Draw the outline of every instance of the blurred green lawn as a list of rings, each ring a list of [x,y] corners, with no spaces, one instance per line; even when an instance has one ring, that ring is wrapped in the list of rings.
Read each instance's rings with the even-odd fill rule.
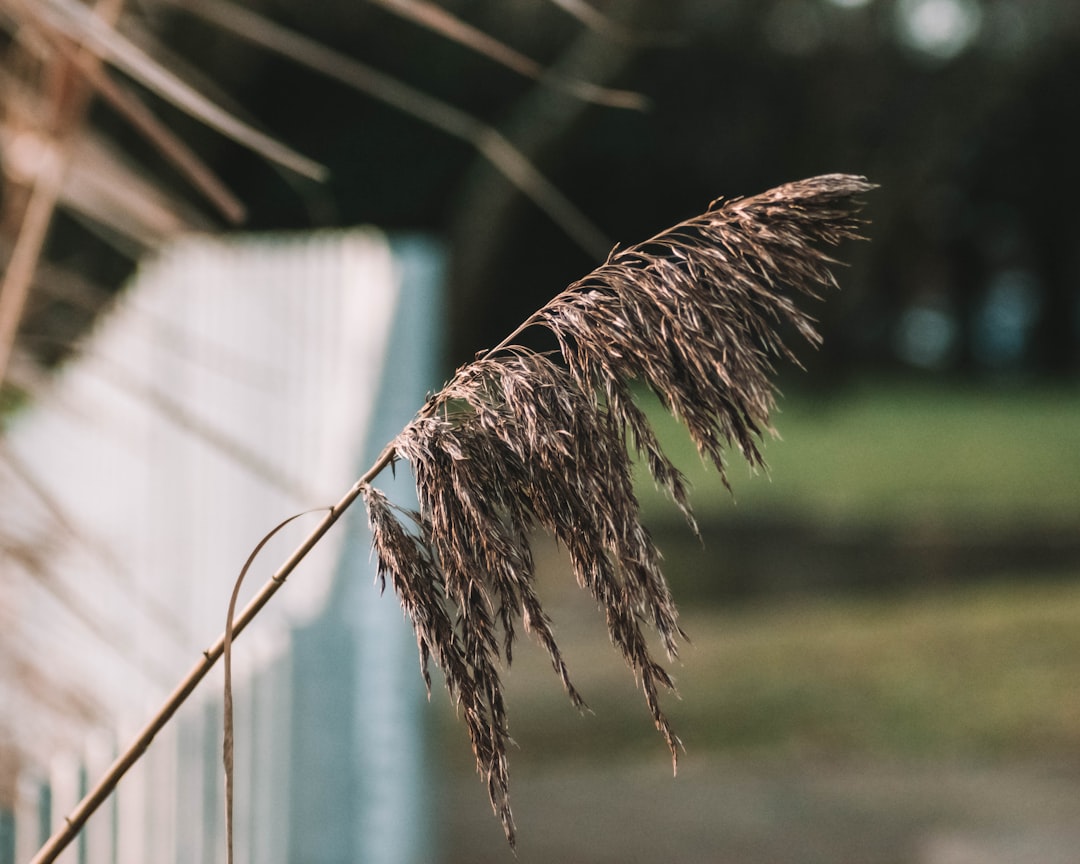
[[[1080,387],[964,387],[875,381],[852,386],[830,396],[797,391],[781,398],[773,423],[781,438],[766,438],[764,452],[770,474],[753,476],[741,457],[732,454],[728,472],[736,500],[723,493],[714,470],[703,465],[680,426],[649,399],[650,414],[667,449],[692,482],[694,510],[702,520],[725,517],[736,508],[741,516],[797,513],[803,518],[834,524],[873,521],[894,523],[943,522],[961,526],[972,521],[1019,524],[1080,525]],[[648,481],[639,488],[646,514],[653,518],[671,509]]]
[[[712,750],[917,757],[1050,756],[1080,753],[1080,578],[1080,565],[1034,579],[1022,570],[987,583],[918,590],[798,595],[689,607],[683,618],[692,642],[673,668],[682,696],[665,702],[689,751]],[[930,521],[962,530],[973,524],[1004,527],[1041,526],[1080,530],[1080,391],[1073,389],[955,389],[876,384],[826,398],[803,393],[784,399],[775,423],[784,438],[766,446],[772,477],[753,477],[733,456],[730,475],[738,503],[734,506],[713,471],[705,470],[676,424],[657,415],[657,426],[696,488],[695,509],[700,520],[781,516],[835,525],[867,523],[909,524]],[[522,646],[508,675],[511,733],[522,747],[515,760],[555,760],[627,755],[667,758],[630,675],[608,642],[601,617],[558,565],[549,565],[541,583],[572,673],[594,712],[581,716],[569,706],[541,651]],[[641,486],[642,504],[650,520],[675,509],[647,482]],[[464,739],[463,729],[448,726],[447,735]]]

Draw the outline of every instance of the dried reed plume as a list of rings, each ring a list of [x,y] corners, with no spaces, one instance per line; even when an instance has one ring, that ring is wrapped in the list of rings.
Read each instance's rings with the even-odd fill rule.
[[[226,783],[231,786],[230,646],[314,547],[359,496],[366,501],[381,582],[390,581],[415,629],[424,677],[430,690],[429,661],[435,660],[453,697],[462,707],[478,766],[511,845],[515,837],[508,795],[508,725],[498,667],[511,661],[516,616],[545,648],[574,705],[582,706],[533,585],[534,570],[528,537],[535,527],[546,529],[568,550],[576,578],[604,610],[610,637],[634,672],[657,727],[676,758],[680,745],[659,703],[660,691],[674,686],[666,671],[651,656],[644,629],[649,621],[673,658],[682,634],[656,549],[641,522],[631,480],[632,453],[644,459],[654,477],[694,525],[683,477],[662,451],[645,415],[631,399],[631,382],[643,381],[686,426],[700,451],[724,476],[726,447],[735,446],[752,465],[763,464],[757,445],[775,401],[770,378],[775,357],[795,360],[780,332],[791,328],[814,346],[820,341],[812,322],[787,295],[809,295],[836,283],[830,269],[836,262],[822,249],[859,236],[857,195],[875,187],[859,176],[828,175],[786,185],[752,198],[713,203],[709,210],[638,245],[611,254],[603,265],[558,295],[497,346],[457,372],[314,528],[241,611],[235,612],[237,590],[257,552],[291,517],[264,537],[240,573],[224,632],[199,660],[133,741],[40,849],[30,864],[51,864],[219,659],[226,664]],[[420,509],[406,512],[390,502],[371,482],[399,459],[412,464]],[[547,328],[559,350],[538,354],[514,343],[530,327]],[[231,793],[226,802],[231,835]]]
[[[821,340],[811,320],[792,300],[835,284],[827,248],[859,235],[857,195],[874,187],[861,177],[828,175],[786,185],[752,198],[714,202],[706,212],[633,247],[614,251],[603,265],[559,294],[495,348],[460,369],[392,443],[383,463],[407,460],[415,478],[420,509],[403,512],[364,479],[358,489],[366,502],[382,584],[391,583],[415,629],[423,673],[430,692],[429,660],[440,668],[451,696],[461,706],[481,776],[511,845],[515,835],[508,797],[508,729],[499,666],[511,662],[516,617],[546,650],[574,705],[582,706],[536,592],[529,534],[539,526],[568,550],[575,577],[604,611],[610,637],[634,672],[654,721],[676,760],[680,745],[659,702],[660,691],[673,689],[671,678],[650,652],[644,627],[653,626],[671,659],[682,633],[654,543],[641,523],[632,481],[633,456],[643,457],[654,477],[694,524],[682,475],[664,453],[629,388],[643,381],[686,426],[700,453],[725,474],[725,451],[733,445],[753,465],[763,464],[758,442],[774,405],[773,359],[795,360],[781,333],[790,329],[814,346]],[[555,338],[559,350],[542,354],[514,344],[524,329],[545,327]]]

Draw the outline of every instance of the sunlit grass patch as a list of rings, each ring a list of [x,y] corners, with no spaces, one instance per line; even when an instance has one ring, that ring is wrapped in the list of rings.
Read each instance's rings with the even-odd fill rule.
[[[730,472],[735,502],[724,492],[715,473],[704,467],[674,421],[657,413],[656,427],[693,485],[692,502],[701,519],[760,515],[801,516],[820,523],[900,522],[910,524],[942,523],[962,527],[974,522],[1065,525],[1080,522],[1080,390],[1074,387],[1000,387],[922,386],[876,382],[828,396],[796,391],[781,399],[773,423],[782,438],[765,442],[764,453],[770,469],[768,477],[740,467]],[[647,480],[639,485],[643,502],[652,518],[669,512]]]

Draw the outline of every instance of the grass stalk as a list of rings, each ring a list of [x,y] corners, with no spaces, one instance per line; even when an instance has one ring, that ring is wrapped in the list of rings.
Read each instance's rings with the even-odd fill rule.
[[[792,295],[814,298],[835,284],[828,247],[861,237],[857,195],[874,187],[862,177],[828,175],[792,183],[751,198],[714,202],[707,211],[634,246],[613,250],[601,266],[557,295],[495,347],[457,370],[325,516],[233,621],[238,586],[265,541],[294,517],[269,532],[245,563],[230,602],[224,634],[208,649],[154,717],[30,863],[53,862],[222,655],[228,671],[231,644],[356,498],[364,497],[381,586],[391,585],[415,630],[422,673],[430,693],[429,661],[434,661],[462,712],[479,772],[511,847],[516,839],[509,797],[508,725],[500,668],[511,663],[516,621],[544,648],[573,705],[583,707],[537,592],[530,536],[540,527],[566,547],[576,581],[603,608],[609,636],[629,667],[675,762],[681,746],[659,699],[675,685],[650,648],[646,627],[658,634],[670,660],[684,635],[654,541],[642,524],[633,485],[633,453],[645,460],[654,479],[693,524],[684,477],[672,463],[630,390],[633,381],[646,384],[687,428],[698,450],[725,478],[726,452],[734,447],[752,465],[764,464],[758,444],[774,407],[773,360],[798,361],[784,340],[789,331],[813,347],[821,341],[812,319],[799,309]],[[370,483],[397,459],[411,464],[419,508],[402,510]],[[546,327],[558,344],[558,351],[536,353],[514,342],[530,326]],[[225,748],[227,807],[231,808],[231,697],[227,674]]]
[[[232,624],[204,653],[144,727],[112,764],[106,773],[65,818],[62,824],[39,850],[29,864],[48,864],[57,858],[75,838],[88,819],[106,800],[129,769],[137,763],[157,735],[194,691],[224,653],[227,642],[239,636],[285,582],[299,564],[361,494],[362,489],[389,465],[392,458],[392,450],[388,447],[373,465],[325,515],[236,617]]]

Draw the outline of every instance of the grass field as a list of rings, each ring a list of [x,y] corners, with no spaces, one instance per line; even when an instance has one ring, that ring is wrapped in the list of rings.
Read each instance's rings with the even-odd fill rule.
[[[964,525],[972,521],[1080,526],[1080,389],[1073,387],[954,387],[873,382],[825,395],[796,391],[781,399],[773,422],[781,439],[766,439],[765,452],[770,474],[754,476],[738,456],[731,456],[729,475],[735,494],[735,504],[723,491],[714,470],[704,468],[679,425],[653,404],[650,413],[668,449],[694,484],[694,508],[702,519],[723,518],[736,510],[742,515],[792,513],[821,522],[838,523],[864,522],[920,523],[934,521]],[[641,483],[642,503],[651,517],[669,510],[649,482]]]

